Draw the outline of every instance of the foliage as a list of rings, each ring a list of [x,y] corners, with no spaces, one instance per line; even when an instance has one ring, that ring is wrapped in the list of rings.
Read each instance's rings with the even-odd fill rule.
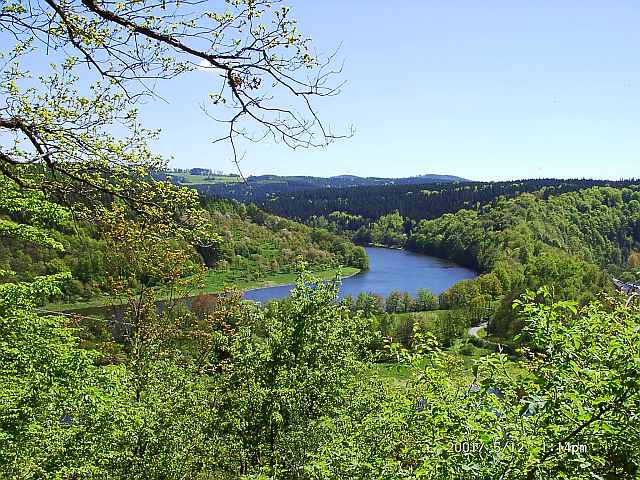
[[[47,476],[80,475],[89,478],[178,478],[200,474],[226,478],[270,472],[302,472],[299,460],[307,455],[315,436],[308,426],[345,403],[344,388],[357,375],[363,358],[362,320],[333,304],[335,288],[302,276],[290,300],[260,311],[231,297],[196,319],[190,313],[166,309],[159,314],[147,297],[129,306],[123,321],[132,326],[124,365],[95,367],[95,353],[80,349],[70,331],[60,324],[61,319],[2,309],[2,372],[0,432],[5,443],[0,471],[9,477],[39,475]]]
[[[463,181],[467,180],[455,176],[426,174],[418,177],[396,178],[361,177],[350,175],[341,175],[327,178],[306,176],[252,175],[246,178],[246,183],[239,183],[225,177],[223,181],[208,182],[190,175],[178,175],[174,176],[176,182],[181,183],[190,180],[194,187],[205,197],[221,197],[248,203],[259,203],[263,208],[270,209],[264,205],[267,200],[279,203],[288,203],[287,197],[291,194],[305,196],[305,192],[312,190],[339,189],[342,193],[347,188],[384,186],[389,185],[424,185],[429,186],[435,184],[439,187],[444,183]],[[339,215],[344,212],[336,211],[331,213],[325,212],[321,217],[330,221],[341,220],[330,218],[334,214]],[[288,216],[282,212],[281,216]]]
[[[0,129],[7,133],[7,141],[0,157],[0,171],[17,181],[24,177],[23,163],[45,164],[36,183],[51,183],[72,194],[69,184],[86,191],[110,192],[133,202],[139,200],[126,192],[142,175],[131,176],[131,167],[153,167],[153,171],[160,171],[163,163],[146,148],[145,139],[157,133],[144,130],[136,121],[136,105],[142,97],[154,97],[154,84],[198,69],[213,73],[211,90],[202,94],[209,99],[204,108],[209,116],[223,120],[224,125],[215,140],[228,142],[234,161],[238,162],[238,148],[243,139],[254,140],[255,129],[259,138],[268,136],[293,148],[323,146],[340,137],[326,129],[313,107],[316,99],[337,94],[340,86],[332,83],[332,55],[324,59],[311,55],[309,39],[302,35],[288,7],[275,0],[221,2],[214,6],[202,3],[192,4],[172,0],[157,4],[148,2],[40,1],[11,0],[0,4],[0,23],[4,48],[0,92],[7,101],[0,107]],[[115,136],[108,125],[117,125],[130,135]],[[45,55],[51,60],[40,71],[36,70]],[[47,170],[60,176],[47,177]],[[30,63],[35,71],[25,68]]]
[[[557,299],[575,299],[586,303],[602,290],[612,290],[612,284],[602,270],[618,271],[640,242],[640,193],[634,188],[593,187],[593,188],[542,199],[534,195],[525,194],[511,200],[503,199],[494,207],[482,212],[462,210],[454,214],[447,214],[436,220],[419,222],[410,238],[408,247],[425,253],[445,257],[487,273],[472,281],[461,282],[440,297],[441,303],[445,308],[471,304],[472,300],[483,294],[488,302],[502,298],[503,305],[489,326],[492,331],[503,336],[518,329],[511,308],[511,301],[527,288],[536,289],[544,285],[550,286]]]
[[[376,221],[366,226],[362,226],[354,233],[354,241],[361,243],[385,245],[395,247],[399,247],[403,246],[407,238],[404,219],[397,211],[380,217]]]
[[[459,368],[454,359],[439,349],[433,337],[415,328],[413,345],[409,348],[393,344],[390,349],[411,372],[404,389],[370,385],[371,390],[363,389],[365,399],[352,405],[345,416],[324,423],[324,444],[314,456],[312,478],[472,478],[536,479],[559,478],[636,478],[639,458],[636,448],[640,431],[637,419],[638,403],[638,312],[616,302],[610,307],[595,303],[581,308],[571,302],[549,303],[548,292],[540,291],[537,297],[530,295],[517,304],[527,331],[544,350],[531,354],[527,367],[532,373],[513,375],[504,354],[493,354],[479,360],[474,368],[476,379],[471,385],[456,385],[454,372]],[[611,342],[598,342],[597,338],[608,338]]]
[[[202,210],[195,192],[153,179],[163,162],[146,147],[147,132],[137,123],[134,103],[147,78],[166,79],[194,68],[194,59],[221,73],[221,91],[211,97],[214,106],[229,102],[235,110],[228,124],[230,145],[246,132],[237,119],[254,118],[268,133],[294,147],[328,143],[331,139],[308,102],[309,96],[334,94],[285,8],[273,8],[274,2],[234,1],[218,12],[190,2],[52,2],[4,2],[0,7],[0,23],[13,41],[3,58],[0,128],[6,135],[0,153],[0,236],[30,249],[39,266],[12,276],[21,259],[1,268],[0,303],[0,476],[9,478],[224,479],[417,478],[636,478],[639,470],[640,313],[631,300],[612,298],[588,302],[605,285],[601,269],[609,264],[634,266],[638,237],[640,202],[636,189],[595,188],[551,197],[522,195],[508,201],[470,185],[457,185],[447,193],[419,192],[430,199],[459,198],[446,207],[489,196],[494,203],[418,224],[410,245],[475,265],[486,275],[444,293],[437,302],[451,310],[428,313],[435,333],[427,331],[418,315],[401,325],[403,343],[387,343],[386,357],[406,372],[406,382],[393,384],[367,374],[373,369],[370,349],[392,328],[382,298],[370,294],[339,305],[335,286],[301,274],[290,299],[260,308],[229,292],[212,302],[198,301],[192,312],[173,300],[199,280],[200,258],[211,264],[237,258],[240,248],[257,264],[263,253],[280,268],[291,259],[282,244],[292,240],[318,262],[367,265],[363,251],[322,229],[308,229],[251,207],[223,204]],[[45,316],[37,305],[60,293],[72,270],[103,281],[122,302],[121,318],[101,326],[115,334],[92,350],[82,348],[77,331],[64,316]],[[470,386],[459,358],[440,349],[500,299],[505,310],[515,307],[522,337],[530,347],[522,351],[528,373],[514,375],[503,352],[477,361]],[[78,224],[101,252],[91,271],[55,256],[74,243],[64,240]],[[393,209],[376,215],[375,236],[394,242],[414,227]],[[54,50],[61,60],[40,77],[31,77],[19,61],[43,48]],[[271,104],[273,83],[301,102],[311,121]],[[418,302],[397,291],[385,302],[393,313],[433,305],[435,299],[424,293]],[[66,51],[75,51],[100,79],[77,87],[80,60]],[[214,227],[231,223],[238,232],[259,236],[256,244]],[[319,76],[306,83],[306,68],[319,69]],[[515,301],[521,290],[548,285]],[[168,299],[158,303],[160,288],[171,291]],[[572,190],[584,181],[557,187]],[[270,27],[254,23],[264,15]]]
[[[302,275],[290,299],[259,309],[230,296],[187,312],[167,305],[160,312],[151,297],[143,294],[129,303],[122,321],[130,326],[124,364],[98,366],[93,362],[99,354],[81,349],[60,317],[40,317],[32,310],[38,293],[53,294],[58,277],[36,285],[4,284],[3,297],[12,301],[1,306],[3,374],[0,434],[8,447],[3,452],[1,469],[4,476],[82,476],[86,478],[175,478],[200,476],[211,478],[463,478],[532,478],[634,478],[640,460],[635,450],[639,437],[637,393],[640,389],[638,311],[613,300],[607,305],[595,303],[582,307],[570,302],[552,303],[548,288],[515,303],[533,349],[525,352],[530,375],[513,375],[504,354],[489,355],[476,363],[474,387],[464,383],[461,363],[443,350],[421,322],[414,322],[405,345],[389,344],[388,356],[408,368],[408,380],[401,387],[364,374],[371,360],[366,352],[374,339],[368,320],[335,303],[336,288]],[[125,278],[147,270],[172,272],[172,257],[158,244],[155,260],[133,263]],[[446,341],[456,309],[434,317],[435,333]],[[131,249],[147,248],[155,241],[153,231],[141,238],[132,225]],[[119,254],[128,263],[126,245]]]
[[[383,185],[355,186],[339,188],[306,188],[298,192],[290,190],[281,185],[273,185],[273,193],[260,191],[259,186],[252,187],[257,197],[248,200],[257,202],[260,207],[274,214],[303,221],[310,224],[325,224],[337,232],[354,232],[360,227],[376,221],[380,217],[397,211],[404,219],[415,222],[439,218],[446,213],[454,213],[462,209],[482,211],[496,205],[501,198],[514,198],[523,193],[534,193],[543,199],[596,186],[627,187],[638,184],[638,180],[615,181],[595,180],[529,179],[514,181],[492,182],[453,182],[424,185],[417,181],[400,184],[396,181]],[[234,191],[243,188],[239,186],[231,188],[221,188],[217,191],[209,190],[202,193],[247,200],[246,196],[235,196]],[[335,216],[342,214],[349,215],[353,222],[346,225]]]
[[[195,209],[190,212],[189,228],[199,222],[201,231],[195,239],[194,231],[184,232],[190,235],[177,242],[172,226],[159,231],[163,223],[154,221],[150,216],[138,216],[138,225],[120,208],[117,212],[104,210],[90,225],[88,221],[75,223],[67,222],[50,230],[51,239],[64,247],[63,251],[17,238],[7,238],[0,247],[0,268],[15,271],[17,280],[30,281],[36,276],[70,270],[74,279],[62,286],[64,297],[67,301],[94,297],[100,293],[108,293],[110,288],[108,278],[113,263],[107,260],[113,251],[118,252],[119,235],[134,228],[138,230],[156,229],[156,243],[166,244],[165,239],[171,238],[166,251],[184,248],[185,276],[202,270],[203,264],[209,267],[206,278],[224,278],[232,281],[258,279],[281,273],[295,273],[296,258],[303,256],[312,270],[334,269],[340,266],[353,266],[360,269],[368,268],[368,260],[363,248],[355,246],[344,238],[309,228],[295,222],[270,215],[254,208],[230,202],[207,201],[203,210]],[[128,277],[129,285],[140,287],[140,278]],[[118,223],[129,223],[128,229],[120,229],[120,234],[114,231]],[[137,258],[130,256],[131,262],[145,262],[144,255]],[[8,218],[19,218],[16,214],[1,208],[9,214]],[[162,279],[156,279],[154,285],[162,284]]]
[[[434,310],[438,308],[439,303],[437,297],[427,289],[419,289],[417,292],[415,302],[415,309],[418,311],[425,311]]]

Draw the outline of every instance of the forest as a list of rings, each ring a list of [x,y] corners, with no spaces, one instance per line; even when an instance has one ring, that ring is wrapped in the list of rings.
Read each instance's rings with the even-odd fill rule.
[[[595,187],[543,199],[533,194],[524,194],[511,200],[503,199],[494,207],[482,212],[463,210],[436,219],[419,222],[407,241],[407,247],[419,251],[449,258],[496,277],[507,301],[506,308],[494,316],[488,327],[499,335],[515,334],[509,303],[527,289],[536,290],[543,286],[549,287],[558,300],[574,300],[585,303],[597,296],[599,292],[612,290],[611,274],[633,281],[638,281],[636,260],[640,246],[640,192],[637,186],[629,188]]]
[[[191,186],[199,191],[203,196],[228,198],[248,203],[262,202],[267,199],[282,195],[287,195],[301,191],[350,188],[359,186],[412,185],[416,184],[423,185],[440,184],[444,183],[466,181],[462,178],[454,176],[429,174],[404,178],[361,177],[352,175],[342,175],[326,178],[322,177],[302,176],[254,175],[247,177],[244,182],[237,182],[235,177],[207,177],[198,177],[174,174],[159,173],[154,176],[163,179],[171,179],[172,182],[183,185]]]
[[[206,282],[220,291],[235,284],[240,279],[246,282],[265,281],[278,274],[294,274],[299,258],[303,258],[311,272],[348,267],[358,270],[367,269],[368,261],[364,250],[342,237],[263,212],[253,205],[246,206],[233,201],[203,199],[199,221],[215,224],[221,235],[220,241],[209,245],[183,246],[191,250],[186,262],[185,271],[194,274],[202,264],[207,270]],[[14,279],[20,281],[30,281],[39,276],[69,272],[73,278],[62,287],[62,300],[68,303],[92,299],[108,292],[109,262],[109,244],[95,224],[70,219],[51,230],[51,236],[63,249],[53,248],[49,245],[39,245],[17,238],[6,238],[0,246],[0,270],[15,272]],[[7,219],[18,220],[21,216],[20,212],[8,212]]]
[[[452,306],[456,308],[466,307],[483,299],[495,309],[488,329],[506,341],[518,333],[519,326],[514,319],[511,302],[528,289],[535,290],[543,286],[551,287],[556,299],[569,299],[586,302],[601,292],[612,292],[613,286],[612,277],[629,282],[640,282],[638,267],[640,247],[640,200],[638,186],[630,183],[625,187],[593,187],[552,195],[547,188],[511,198],[502,195],[492,203],[473,209],[455,209],[435,219],[416,222],[403,216],[397,211],[383,215],[373,221],[344,212],[333,212],[325,220],[314,218],[308,223],[350,235],[356,243],[398,247],[450,260],[478,271],[481,275],[477,280],[461,282],[449,290],[448,295],[456,299]],[[489,278],[491,286],[488,293],[480,284]],[[476,315],[471,315],[467,322],[474,323],[481,319]]]
[[[530,179],[526,180],[493,182],[460,182],[430,185],[392,185],[346,188],[316,189],[284,194],[277,193],[262,201],[255,202],[262,208],[275,214],[305,222],[315,222],[326,225],[332,222],[330,216],[334,212],[353,216],[350,227],[355,229],[384,215],[398,211],[402,217],[415,221],[436,218],[446,213],[453,213],[460,209],[481,209],[495,204],[501,196],[509,198],[525,193],[539,192],[538,194],[546,197],[596,186],[622,187],[639,183],[634,180],[612,181],[581,179]]]
[[[266,480],[377,479],[637,479],[640,474],[640,307],[636,294],[614,291],[611,275],[634,280],[640,265],[640,193],[636,181],[544,180],[480,184],[464,183],[315,190],[281,202],[274,197],[259,206],[199,195],[199,191],[156,176],[169,168],[167,159],[153,151],[160,132],[143,124],[140,110],[160,100],[157,83],[179,89],[191,73],[209,74],[202,109],[235,166],[241,166],[245,142],[280,141],[292,149],[323,147],[352,135],[329,128],[315,105],[339,93],[341,68],[319,56],[288,8],[276,1],[193,2],[31,1],[0,2],[0,37],[4,44],[0,73],[0,479]],[[341,273],[368,268],[366,252],[351,240],[409,248],[476,268],[478,277],[460,282],[438,295],[421,288],[414,295],[396,290],[383,299],[373,291],[339,299]],[[248,285],[284,277],[295,284],[287,299],[258,304],[241,298]],[[79,312],[62,303],[98,299],[93,312]]]

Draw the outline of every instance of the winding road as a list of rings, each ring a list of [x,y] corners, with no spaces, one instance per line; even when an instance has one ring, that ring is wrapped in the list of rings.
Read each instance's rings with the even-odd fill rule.
[[[483,322],[478,325],[473,327],[468,328],[468,335],[471,337],[475,337],[480,338],[478,335],[479,330],[483,329],[487,326],[487,322]]]

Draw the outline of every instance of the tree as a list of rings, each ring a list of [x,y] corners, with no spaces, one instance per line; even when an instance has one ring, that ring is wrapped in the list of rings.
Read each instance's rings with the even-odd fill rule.
[[[497,274],[491,273],[482,275],[478,278],[479,284],[479,288],[482,294],[490,296],[493,298],[499,298],[503,293],[503,288],[500,280]]]
[[[206,109],[209,114],[229,114],[222,123],[226,125],[216,141],[229,141],[234,160],[238,161],[238,140],[259,131],[293,148],[325,145],[337,137],[322,124],[313,107],[312,99],[337,94],[340,88],[330,83],[335,71],[329,71],[333,56],[323,61],[309,55],[309,40],[300,35],[288,9],[275,1],[241,1],[222,4],[219,11],[210,11],[204,3],[174,1],[157,4],[145,2],[97,2],[90,0],[28,2],[17,0],[0,5],[0,23],[6,48],[0,72],[0,175],[21,189],[45,191],[52,200],[72,207],[74,220],[95,224],[114,202],[126,205],[132,215],[149,217],[152,222],[185,226],[178,234],[194,244],[210,267],[221,258],[221,236],[203,221],[195,192],[154,178],[165,166],[165,160],[153,154],[146,143],[159,133],[145,129],[137,120],[139,100],[154,97],[153,84],[202,68],[220,74],[218,84],[210,95],[211,103]],[[53,63],[38,76],[24,67],[31,62],[41,64],[46,55]],[[355,252],[354,262],[366,266],[361,252]]]
[[[96,367],[97,352],[79,349],[77,341],[63,316],[44,316],[36,310],[40,304],[61,293],[60,285],[70,280],[68,271],[36,278],[31,282],[14,282],[10,280],[0,285],[0,397],[0,440],[4,446],[0,452],[0,477],[21,478],[42,474],[44,464],[48,475],[75,475],[88,469],[102,471],[99,465],[109,454],[117,435],[114,422],[118,420],[112,407],[119,401],[118,380],[122,378],[119,371]],[[22,222],[0,219],[0,236],[18,237],[27,242],[61,250],[65,248],[52,236],[48,227],[68,221],[71,211],[47,200],[41,192],[19,189],[13,182],[2,182],[0,186],[0,210],[20,213]],[[90,444],[77,443],[74,438],[92,437]],[[11,277],[13,272],[3,271],[2,276]]]
[[[369,259],[365,250],[361,247],[356,247],[352,249],[352,254],[351,265],[352,265],[362,270],[369,270]]]
[[[431,292],[427,289],[418,289],[416,297],[416,311],[425,311],[436,310],[438,307],[438,298]]]
[[[475,280],[463,280],[457,283],[447,290],[439,295],[439,304],[441,308],[449,309],[465,307],[471,300],[479,295],[479,291],[478,282]]]
[[[208,378],[192,374],[193,364],[182,356],[184,316],[155,308],[160,288],[176,288],[193,272],[187,253],[189,244],[215,250],[221,239],[199,208],[196,192],[153,179],[165,162],[149,150],[146,141],[157,135],[138,124],[136,107],[143,96],[153,97],[152,85],[158,80],[167,80],[200,67],[222,74],[205,110],[227,109],[226,127],[216,140],[228,140],[234,160],[238,161],[238,138],[247,136],[251,124],[292,148],[325,145],[337,137],[322,124],[311,103],[312,98],[336,94],[338,89],[329,85],[328,64],[308,55],[308,41],[299,34],[288,10],[268,1],[231,2],[220,12],[205,10],[203,2],[164,2],[24,1],[16,0],[0,4],[0,37],[4,45],[0,78],[0,210],[9,216],[0,218],[0,234],[62,251],[64,247],[46,227],[73,219],[100,226],[110,242],[113,294],[124,294],[128,362],[122,367],[97,367],[92,363],[97,353],[81,350],[60,317],[46,318],[35,312],[36,305],[61,292],[56,284],[69,276],[63,272],[28,283],[8,281],[0,287],[0,354],[2,358],[0,395],[1,476],[148,478],[193,476],[211,466],[201,453],[212,448],[201,429],[210,415]],[[48,53],[53,64],[37,74],[24,68],[33,59],[40,66]],[[259,15],[268,21],[258,24]]]
[[[434,332],[440,344],[445,347],[450,347],[454,340],[462,337],[469,326],[469,320],[467,311],[460,309],[457,310],[451,310],[447,311],[442,314],[437,316],[434,327]]]
[[[415,302],[414,300],[408,292],[404,292],[402,296],[402,310],[405,312],[410,312],[415,311]]]
[[[99,2],[92,0],[45,0],[34,2],[15,0],[0,6],[0,24],[7,47],[3,53],[0,93],[5,100],[0,109],[0,129],[5,132],[0,158],[0,172],[25,186],[53,184],[72,196],[73,191],[63,186],[77,183],[87,189],[110,193],[130,201],[137,198],[121,187],[131,172],[121,167],[142,166],[158,170],[162,163],[150,152],[143,141],[154,134],[137,125],[135,105],[141,97],[154,95],[153,86],[156,81],[168,80],[199,68],[219,74],[211,77],[216,83],[209,95],[209,104],[203,108],[212,117],[222,115],[223,132],[213,140],[229,142],[234,160],[239,162],[238,138],[254,140],[267,135],[293,148],[325,145],[337,138],[320,120],[312,104],[314,98],[338,94],[339,85],[331,85],[333,55],[324,61],[309,54],[309,40],[301,35],[287,7],[280,6],[277,0],[245,0],[223,4],[218,11],[209,9],[207,4],[173,0],[160,4],[145,2]],[[55,63],[50,71],[33,82],[29,71],[23,69],[23,63],[48,54]],[[109,125],[118,124],[131,135],[118,139],[110,134]],[[29,168],[30,178],[25,178],[24,163],[44,165],[39,171]],[[137,171],[137,180],[144,175],[144,171]],[[262,130],[255,138],[256,127]]]
[[[397,211],[380,217],[370,225],[371,242],[392,246],[403,246],[406,239],[403,217]]]
[[[217,388],[219,406],[210,428],[220,431],[222,445],[229,445],[224,455],[218,455],[216,461],[227,468],[228,475],[256,475],[260,472],[282,478],[296,474],[303,476],[306,460],[313,450],[316,440],[315,424],[338,410],[353,379],[362,370],[361,355],[369,340],[363,334],[365,324],[359,316],[352,316],[345,307],[335,305],[335,288],[302,275],[298,280],[289,300],[281,303],[273,302],[265,309],[246,317],[226,339],[226,349],[229,355]],[[228,425],[232,428],[219,430],[219,425]]]
[[[630,254],[628,259],[627,262],[628,266],[632,269],[636,269],[636,270],[640,268],[640,252],[635,251]]]
[[[538,379],[542,379],[540,396],[530,406],[536,408],[536,427],[531,433],[548,439],[549,448],[538,449],[537,461],[525,469],[527,479],[536,478],[542,472],[572,472],[575,477],[595,474],[630,479],[640,468],[640,460],[634,450],[640,434],[640,426],[633,414],[639,407],[640,371],[636,362],[630,359],[638,356],[638,310],[611,299],[604,305],[594,302],[581,308],[575,302],[565,301],[552,303],[549,289],[543,287],[535,295],[530,292],[514,304],[524,318],[523,334],[531,339],[532,345],[545,353],[529,352],[533,360],[532,369]],[[587,462],[583,463],[568,460],[563,448],[567,443],[588,445]],[[597,340],[607,338],[607,343]]]
[[[320,447],[315,449],[308,469],[314,468],[314,478],[396,478],[470,479],[476,478],[533,479],[560,478],[636,478],[640,464],[640,456],[635,447],[639,441],[640,427],[637,416],[640,374],[638,367],[638,311],[614,300],[604,305],[595,303],[581,308],[572,302],[552,303],[543,290],[536,295],[528,294],[516,304],[524,329],[535,341],[536,349],[526,352],[528,373],[519,374],[510,370],[508,356],[499,353],[489,355],[474,363],[472,384],[454,382],[460,368],[455,359],[441,349],[433,336],[414,327],[412,345],[389,344],[390,354],[404,370],[407,388],[400,389],[381,382],[362,380],[358,387],[359,395],[346,405],[339,419],[328,419],[320,425]]]
[[[385,303],[385,308],[386,312],[391,313],[401,313],[405,311],[404,306],[402,293],[400,291],[394,290],[388,296]]]
[[[381,314],[385,312],[385,301],[381,296],[373,293],[367,293],[361,292],[356,299],[355,305],[356,311],[362,311],[363,316],[367,318]]]

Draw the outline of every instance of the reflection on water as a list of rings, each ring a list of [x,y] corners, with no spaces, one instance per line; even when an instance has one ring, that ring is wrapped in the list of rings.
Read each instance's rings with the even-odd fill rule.
[[[435,294],[439,294],[460,280],[473,278],[477,275],[471,270],[441,259],[407,251],[372,247],[367,247],[366,251],[369,256],[370,269],[355,276],[344,279],[340,292],[340,297],[350,294],[356,296],[362,292],[372,292],[386,297],[394,290],[408,292],[414,296],[419,289],[426,288]],[[244,296],[245,299],[262,302],[287,297],[292,287],[292,285],[269,287],[247,291]]]
[[[358,274],[343,280],[339,296],[351,295],[356,296],[362,292],[371,292],[386,297],[395,289],[415,296],[418,289],[425,288],[437,295],[462,279],[475,278],[475,272],[442,259],[400,250],[366,247],[370,262],[370,270]],[[108,319],[108,327],[116,339],[121,339],[128,334],[126,327],[123,323],[124,306],[115,305],[108,307],[94,307],[75,310],[74,313],[89,317],[102,317]],[[288,296],[291,290],[291,285],[261,288],[245,292],[244,297],[246,299],[263,303],[273,299],[280,299]],[[192,298],[185,298],[180,303],[187,308],[191,307]],[[165,302],[160,301],[157,305],[159,310],[163,310]]]

